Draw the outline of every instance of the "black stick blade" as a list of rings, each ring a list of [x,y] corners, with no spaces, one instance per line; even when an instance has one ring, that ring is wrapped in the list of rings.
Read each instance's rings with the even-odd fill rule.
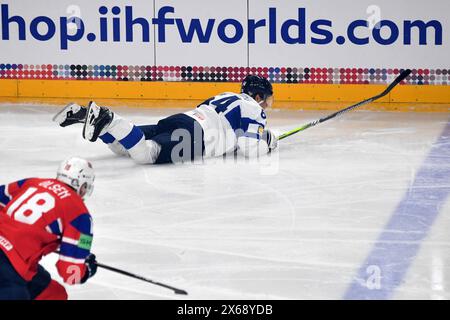
[[[182,295],[188,295],[188,293],[186,291],[182,290],[175,290],[175,294]]]
[[[411,73],[412,71],[409,69],[404,70],[395,80],[395,84],[396,82],[397,84],[401,82],[407,78]]]
[[[374,100],[378,99],[386,95],[395,87],[408,77],[411,73],[412,71],[409,69],[405,69],[407,70],[402,71],[400,75],[393,81],[383,93],[378,96],[376,96]]]

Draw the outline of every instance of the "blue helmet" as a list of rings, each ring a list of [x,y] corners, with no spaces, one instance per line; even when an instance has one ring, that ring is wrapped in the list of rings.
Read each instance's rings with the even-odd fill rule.
[[[241,93],[244,93],[254,98],[258,95],[264,100],[269,97],[273,95],[273,88],[270,82],[265,78],[261,76],[255,75],[247,75],[242,83],[241,89]]]

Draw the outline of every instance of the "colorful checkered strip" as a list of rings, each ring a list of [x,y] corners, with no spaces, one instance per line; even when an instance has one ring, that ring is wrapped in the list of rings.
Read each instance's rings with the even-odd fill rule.
[[[241,82],[247,73],[258,74],[267,77],[272,83],[299,83],[322,84],[388,84],[400,73],[402,69],[366,68],[289,67],[251,67],[189,66],[154,66],[110,65],[54,65],[50,64],[36,65],[0,63],[0,79],[22,79],[87,80],[120,81],[182,81],[205,82]],[[450,69],[413,69],[411,74],[403,83],[413,85],[450,85]]]

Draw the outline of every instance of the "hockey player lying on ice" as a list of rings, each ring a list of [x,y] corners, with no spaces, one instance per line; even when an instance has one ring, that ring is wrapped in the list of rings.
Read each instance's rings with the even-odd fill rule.
[[[67,300],[67,294],[65,288],[56,281],[51,279],[50,275],[39,263],[42,257],[59,249],[59,259],[56,265],[58,272],[67,284],[84,283],[96,273],[97,266],[95,260],[95,255],[90,253],[93,234],[91,217],[82,200],[91,195],[93,188],[94,172],[90,163],[85,160],[77,158],[72,158],[63,162],[58,169],[56,179],[29,178],[5,185],[0,185],[0,300]]]
[[[74,104],[69,104],[55,116],[53,120],[63,127],[77,123],[84,123],[83,132],[84,139],[93,142],[100,138],[116,154],[129,156],[138,163],[145,164],[153,164],[172,163],[188,161],[204,157],[215,157],[236,151],[246,157],[255,157],[269,152],[277,147],[277,138],[270,130],[266,130],[266,116],[264,109],[271,107],[273,100],[273,89],[269,81],[263,77],[250,75],[246,77],[242,84],[241,94],[229,93],[224,93],[211,98],[199,105],[195,110],[171,116],[161,120],[155,125],[137,126],[104,107],[99,107],[92,101],[87,108]]]

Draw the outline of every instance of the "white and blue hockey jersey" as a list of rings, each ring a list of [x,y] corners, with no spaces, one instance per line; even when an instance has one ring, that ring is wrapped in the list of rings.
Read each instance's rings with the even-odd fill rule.
[[[246,157],[255,157],[268,152],[269,148],[266,141],[261,139],[266,123],[266,114],[260,105],[252,98],[246,94],[224,93],[205,101],[194,110],[184,113],[193,118],[200,123],[204,131],[205,157],[214,157],[233,152],[236,150]]]

